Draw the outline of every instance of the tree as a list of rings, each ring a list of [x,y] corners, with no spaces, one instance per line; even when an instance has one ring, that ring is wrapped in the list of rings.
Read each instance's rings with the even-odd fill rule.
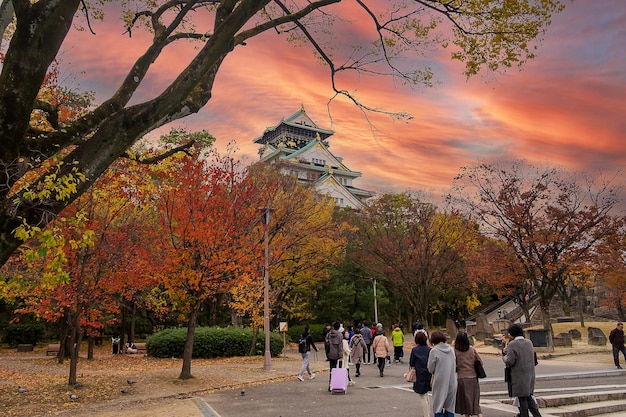
[[[554,296],[570,273],[576,272],[575,268],[590,257],[597,246],[604,238],[612,235],[619,226],[619,221],[610,214],[620,201],[619,188],[606,181],[600,181],[598,185],[588,178],[580,178],[555,168],[538,168],[517,160],[509,166],[502,164],[486,164],[464,167],[454,181],[453,194],[449,197],[451,201],[471,213],[482,227],[483,232],[503,241],[515,252],[533,292],[537,294],[544,328],[549,332],[549,347],[553,347],[549,306]]]
[[[439,212],[435,205],[421,201],[416,197],[406,193],[401,194],[385,194],[370,203],[359,213],[355,213],[350,223],[356,230],[352,239],[357,249],[349,253],[351,259],[371,276],[385,276],[385,282],[392,299],[400,306],[411,306],[405,310],[427,324],[435,306],[447,313],[455,309],[455,296],[445,302],[445,295],[461,287],[463,282],[467,282],[464,257],[467,245],[471,245],[474,240],[474,229],[463,217],[455,213]]]
[[[292,321],[300,322],[315,318],[316,314],[313,302],[317,286],[322,282],[328,282],[331,266],[344,255],[345,240],[341,236],[342,225],[337,223],[333,217],[334,207],[332,200],[317,193],[312,187],[300,184],[295,176],[281,174],[278,169],[259,164],[250,169],[250,177],[261,192],[256,207],[271,207],[271,224],[268,232],[270,252],[269,266],[270,270],[271,304],[274,308],[274,313]],[[263,323],[262,280],[256,279],[234,289],[232,306],[241,314],[250,318],[254,329],[258,330]],[[264,255],[260,254],[254,260],[258,265],[258,259],[262,259]]]
[[[626,235],[625,231],[626,222],[626,218],[622,218],[621,227],[612,235],[603,240],[596,248],[596,254],[599,260],[599,267],[597,273],[598,277],[598,281],[606,287],[608,293],[604,303],[617,311],[618,316],[621,321],[626,321]]]
[[[523,266],[516,257],[514,252],[504,241],[488,237],[481,234],[478,238],[477,246],[472,247],[468,257],[467,268],[469,277],[483,295],[509,296],[522,310],[527,322],[531,321],[530,308],[532,302],[528,296],[531,292],[526,276],[523,271]]]
[[[150,272],[152,264],[145,242],[150,241],[151,230],[143,220],[142,212],[147,209],[141,194],[134,186],[138,184],[135,177],[124,168],[128,161],[118,161],[114,169],[109,171],[87,192],[65,209],[45,231],[38,235],[38,241],[32,239],[20,258],[21,263],[6,269],[13,282],[14,294],[24,301],[17,313],[34,313],[45,320],[58,323],[61,346],[58,357],[61,363],[69,355],[70,367],[68,382],[71,386],[76,383],[78,359],[83,335],[88,335],[90,342],[89,358],[92,354],[94,336],[101,336],[107,319],[120,311],[117,296],[121,294],[136,294],[156,284]]]
[[[529,1],[471,0],[462,2],[431,0],[398,1],[358,0],[355,4],[346,0],[298,0],[286,3],[281,0],[142,1],[129,3],[129,7],[145,7],[125,11],[126,35],[142,27],[153,34],[152,42],[136,61],[111,97],[100,98],[98,106],[70,120],[58,120],[54,103],[38,99],[48,70],[63,46],[66,37],[76,20],[91,30],[91,20],[100,17],[99,2],[82,0],[49,0],[27,1],[3,0],[0,6],[0,24],[9,40],[0,76],[0,214],[0,264],[4,264],[10,255],[29,237],[36,233],[90,186],[116,159],[122,157],[145,133],[199,111],[209,100],[222,63],[234,49],[245,46],[253,38],[268,32],[294,43],[307,43],[320,61],[328,67],[331,86],[336,96],[345,96],[364,111],[375,110],[348,92],[356,90],[339,82],[352,78],[338,75],[378,76],[390,75],[408,84],[432,84],[432,73],[429,68],[406,68],[402,57],[421,55],[435,44],[450,48],[452,58],[464,62],[467,77],[485,68],[497,72],[534,58],[536,46],[552,16],[563,8],[560,0]],[[142,102],[134,94],[143,84],[147,73],[159,64],[162,51],[184,41],[198,43],[197,54],[167,88]],[[340,18],[342,14],[360,13],[371,22],[369,37],[359,44],[342,46],[337,43],[346,37],[336,35],[346,31],[340,25],[352,20]],[[42,112],[50,123],[45,130],[35,129],[30,123],[34,112]],[[89,41],[90,32],[84,31],[85,42]],[[8,25],[14,13],[15,26]]]
[[[158,204],[160,216],[159,226],[164,258],[159,277],[176,305],[179,312],[187,320],[187,334],[183,352],[183,363],[179,379],[188,379],[192,377],[191,368],[196,321],[200,308],[204,302],[219,294],[226,294],[241,280],[253,274],[257,264],[252,265],[247,259],[256,251],[260,241],[257,227],[260,217],[256,206],[249,203],[257,200],[255,195],[258,191],[231,155],[221,157],[213,150],[213,157],[206,160],[198,154],[182,156],[178,164],[172,164],[171,169],[163,170],[159,187]]]

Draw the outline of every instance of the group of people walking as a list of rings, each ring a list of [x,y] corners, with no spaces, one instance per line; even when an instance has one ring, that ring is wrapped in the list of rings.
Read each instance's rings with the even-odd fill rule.
[[[474,362],[478,361],[483,364],[479,354],[470,344],[468,336],[465,332],[459,332],[452,347],[446,343],[446,335],[440,331],[433,332],[430,336],[430,347],[426,332],[416,331],[414,337],[416,347],[412,349],[409,362],[409,366],[415,369],[415,381],[412,388],[419,396],[420,407],[424,416],[447,417],[453,417],[455,412],[467,416],[475,415],[482,417],[482,412],[480,406],[480,390]]]
[[[480,405],[480,388],[477,369],[482,367],[482,359],[476,350],[472,347],[467,333],[459,331],[452,347],[446,343],[446,335],[439,331],[434,331],[430,337],[430,347],[425,333],[415,332],[415,346],[412,350],[409,365],[415,369],[416,378],[412,388],[419,396],[423,416],[446,417],[453,417],[455,413],[464,415],[465,417],[474,416],[483,417]],[[509,396],[515,398],[514,402],[520,411],[517,417],[541,417],[537,404],[533,396],[535,381],[535,368],[537,361],[532,342],[524,338],[522,326],[515,324],[509,327],[507,336],[503,336],[503,359]],[[432,390],[432,397],[427,394]]]
[[[448,344],[446,335],[440,331],[434,331],[429,337],[427,331],[423,327],[415,329],[414,338],[415,346],[412,348],[408,366],[416,371],[412,389],[419,395],[420,408],[424,417],[452,417],[457,413],[466,417],[475,416],[482,417],[478,368],[482,368],[482,359],[470,342],[469,336],[463,330],[457,334],[453,346]],[[324,337],[326,354],[330,369],[338,366],[348,368],[348,363],[353,364],[356,370],[355,377],[361,376],[361,364],[377,363],[380,377],[384,376],[385,367],[390,365],[390,354],[394,352],[394,361],[398,363],[402,361],[404,340],[404,333],[400,326],[394,325],[391,344],[384,333],[382,325],[378,323],[370,328],[366,325],[362,326],[355,332],[341,328],[341,323],[335,322],[331,328],[328,324]],[[509,327],[507,336],[503,336],[503,359],[509,395],[514,398],[520,412],[518,417],[542,417],[533,396],[535,380],[536,357],[531,340],[524,339],[522,326],[515,324]],[[297,378],[303,381],[304,372],[308,373],[310,378],[314,377],[309,365],[310,349],[317,350],[307,326],[302,336],[307,340],[308,352],[303,353],[303,364]],[[376,362],[371,362],[372,352]],[[348,379],[352,382],[348,370]]]

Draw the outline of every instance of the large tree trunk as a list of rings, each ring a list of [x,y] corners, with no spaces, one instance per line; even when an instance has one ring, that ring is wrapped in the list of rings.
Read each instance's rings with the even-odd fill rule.
[[[95,337],[92,335],[88,337],[88,350],[87,359],[89,360],[93,360],[94,355]]]
[[[543,328],[547,333],[546,337],[547,341],[547,347],[549,351],[554,351],[553,336],[553,332],[550,315],[549,308],[549,303],[547,306],[540,302],[540,306],[542,315],[542,320]]]
[[[200,305],[200,302],[196,302],[190,314],[188,321],[188,328],[183,354],[183,363],[179,379],[189,379],[193,377],[191,373],[191,364],[192,358],[194,337],[195,333],[196,321]]]
[[[136,323],[137,307],[135,301],[133,300],[135,299],[131,300],[131,306],[130,311],[131,311],[129,327],[128,336],[128,341],[131,342],[135,342],[135,327]]]
[[[584,309],[582,297],[583,291],[582,287],[581,289],[577,289],[577,295],[578,309],[581,327],[583,328],[585,327],[584,314]]]
[[[70,385],[75,385],[77,381],[77,367],[79,355],[80,345],[82,341],[82,332],[80,324],[80,309],[73,315],[72,319],[71,330],[70,332],[71,336],[67,339],[71,342],[70,359],[70,369],[68,383]]]
[[[67,311],[65,311],[60,321],[59,330],[59,351],[57,354],[57,359],[59,364],[62,364],[64,361],[66,349],[66,342],[68,334],[68,325],[67,323],[68,319],[67,315]]]

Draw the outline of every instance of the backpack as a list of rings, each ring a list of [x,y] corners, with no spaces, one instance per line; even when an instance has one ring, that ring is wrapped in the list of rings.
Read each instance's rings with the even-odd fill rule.
[[[301,353],[306,353],[307,351],[307,337],[303,335],[303,336],[300,337],[298,344],[298,352]]]

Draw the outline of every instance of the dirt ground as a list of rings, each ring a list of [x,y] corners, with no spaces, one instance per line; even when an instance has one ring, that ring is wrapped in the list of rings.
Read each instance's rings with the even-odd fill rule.
[[[68,416],[87,415],[91,416],[118,415],[134,410],[159,407],[159,403],[171,403],[175,400],[191,397],[216,390],[238,387],[295,377],[302,360],[292,346],[285,356],[272,358],[272,371],[264,370],[263,357],[245,357],[214,359],[194,359],[192,363],[193,378],[185,381],[178,379],[182,365],[182,359],[164,359],[150,358],[144,355],[112,355],[110,345],[95,349],[93,360],[86,360],[86,353],[78,362],[78,381],[81,385],[78,389],[68,385],[69,361],[59,364],[55,356],[46,356],[45,347],[35,348],[34,352],[18,353],[13,349],[0,350],[0,412],[4,416]],[[314,371],[326,370],[326,363],[321,359],[312,363]],[[19,387],[25,388],[26,392],[20,394]],[[130,385],[126,383],[129,379],[137,383]],[[79,396],[74,400],[70,399],[70,395]],[[122,390],[130,391],[122,394]]]

